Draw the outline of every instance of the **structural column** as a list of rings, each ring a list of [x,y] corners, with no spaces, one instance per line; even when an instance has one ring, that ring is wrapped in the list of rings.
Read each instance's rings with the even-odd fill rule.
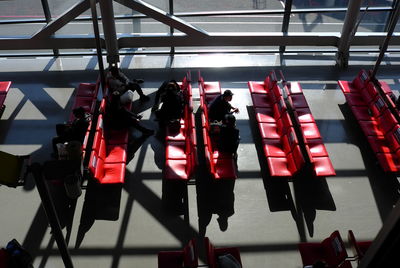
[[[348,9],[346,13],[344,24],[341,32],[341,36],[338,45],[338,51],[336,57],[337,64],[341,67],[347,67],[348,65],[350,44],[354,35],[357,30],[357,20],[360,12],[360,8],[363,1],[361,0],[351,0],[348,4]]]
[[[116,27],[114,17],[113,4],[113,0],[103,0],[99,1],[101,12],[103,28],[107,52],[107,62],[110,64],[116,64],[120,61],[119,58],[119,53],[117,37],[116,32]]]

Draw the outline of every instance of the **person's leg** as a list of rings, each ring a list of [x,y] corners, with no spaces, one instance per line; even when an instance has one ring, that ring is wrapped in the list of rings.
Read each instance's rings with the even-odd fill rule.
[[[154,134],[154,130],[153,130],[146,128],[139,123],[138,120],[132,120],[131,122],[131,126],[135,128],[141,132],[143,133],[141,134],[147,135],[149,136]]]
[[[132,82],[128,84],[129,88],[133,91],[136,91],[139,95],[140,96],[140,100],[145,101],[149,100],[150,98],[144,94],[142,89],[139,84]]]

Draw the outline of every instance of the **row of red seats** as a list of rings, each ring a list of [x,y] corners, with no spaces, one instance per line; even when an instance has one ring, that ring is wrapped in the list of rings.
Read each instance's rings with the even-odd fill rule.
[[[350,257],[348,255],[345,248],[345,245],[340,235],[339,231],[335,230],[329,237],[325,239],[321,242],[307,242],[299,243],[298,246],[301,257],[302,258],[303,266],[309,265],[313,265],[317,261],[324,261],[327,265],[327,267],[338,268],[352,268],[351,261],[360,261],[370,246],[373,241],[356,241],[354,234],[350,229],[348,232],[348,237],[349,243],[355,255]]]
[[[387,104],[394,106],[393,102],[390,97],[393,93],[388,85],[384,82],[380,82],[384,95],[379,94],[378,90],[370,80],[369,76],[365,70],[361,70],[357,76],[353,81],[337,81],[340,87],[352,112],[359,124],[378,160],[382,169],[386,172],[391,172],[396,173],[400,172],[400,125],[390,110]]]
[[[292,83],[285,83],[283,89],[278,85],[276,75],[273,70],[263,82],[249,81],[248,84],[252,100],[256,118],[262,139],[264,153],[266,157],[271,176],[282,177],[291,177],[297,174],[306,164],[306,160],[310,161],[316,176],[334,176],[335,172],[332,165],[316,124],[302,91],[300,84],[296,82]],[[300,144],[303,144],[306,156],[303,155]],[[301,133],[301,137],[297,137],[295,128]]]
[[[93,178],[102,184],[124,183],[125,179],[129,131],[128,129],[115,130],[115,129],[104,128],[104,117],[107,112],[106,108],[108,96],[104,96],[100,104],[99,111],[92,148],[89,161],[88,168],[91,173]],[[130,111],[132,107],[132,103],[130,102],[124,106]],[[105,92],[108,92],[106,88]]]
[[[194,115],[193,110],[192,87],[189,79],[185,76],[183,80],[180,84],[181,89],[185,97],[186,103],[184,107],[184,113],[183,117],[180,121],[181,126],[179,132],[180,133],[173,133],[167,128],[165,140],[165,163],[163,173],[163,178],[170,180],[189,180],[194,174],[197,164],[196,136]]]
[[[83,107],[87,113],[94,114],[97,98],[98,93],[100,84],[100,80],[98,80],[95,84],[93,83],[80,83],[77,88],[74,95],[74,103],[72,107],[72,110],[79,107]],[[72,122],[75,118],[73,114],[71,112],[69,119]]]
[[[199,76],[200,105],[202,113],[201,115],[202,127],[203,138],[204,144],[206,163],[209,169],[210,173],[214,179],[237,179],[236,165],[233,158],[232,154],[222,153],[218,151],[214,142],[210,137],[209,133],[210,129],[208,113],[208,104],[215,98],[221,94],[221,89],[219,81],[213,82],[204,82],[203,77]]]
[[[5,107],[4,103],[8,92],[11,85],[11,81],[0,81],[0,117],[1,117],[4,111]]]
[[[198,260],[198,254],[195,239],[191,239],[187,245],[182,250],[172,251],[162,251],[158,253],[158,268],[194,268],[199,267]],[[218,257],[228,254],[232,255],[242,268],[242,266],[239,249],[237,247],[221,248],[215,248],[207,236],[204,238],[208,267],[213,268],[218,268]]]
[[[320,177],[335,176],[336,174],[321,136],[317,125],[302,90],[301,85],[297,82],[285,83],[283,90],[286,96],[287,100],[293,111],[293,117],[296,121],[296,125],[300,126],[300,128],[307,155],[314,171],[315,176]]]

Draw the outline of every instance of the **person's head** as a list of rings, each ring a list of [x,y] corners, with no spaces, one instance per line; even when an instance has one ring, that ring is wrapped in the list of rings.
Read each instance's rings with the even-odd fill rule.
[[[223,93],[223,97],[225,101],[229,101],[228,102],[232,100],[232,98],[233,94],[231,90],[225,90]]]
[[[115,64],[109,66],[109,70],[113,77],[114,75],[115,77],[119,75],[119,70],[117,65]]]
[[[81,106],[79,107],[78,107],[74,109],[73,110],[73,115],[77,118],[84,118],[85,116],[85,111],[83,107]]]
[[[227,125],[229,127],[234,127],[236,122],[236,119],[234,115],[230,114],[226,114],[224,120],[225,125]]]
[[[179,91],[180,89],[180,88],[176,81],[175,80],[171,80],[166,86],[166,91],[170,93],[175,93]]]

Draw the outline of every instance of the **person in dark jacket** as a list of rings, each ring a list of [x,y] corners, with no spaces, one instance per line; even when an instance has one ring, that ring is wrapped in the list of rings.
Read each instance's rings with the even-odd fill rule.
[[[225,117],[224,122],[220,128],[220,132],[219,134],[217,146],[219,151],[228,153],[232,153],[236,158],[236,154],[240,139],[239,131],[236,127],[236,119],[234,115],[230,114],[226,114]]]
[[[91,115],[88,113],[86,113],[83,107],[78,107],[73,110],[73,115],[74,113],[75,119],[71,123],[67,124],[56,124],[56,130],[57,136],[53,138],[52,142],[53,148],[53,152],[57,154],[57,143],[63,143],[73,141],[78,141],[82,144],[91,119]]]
[[[144,135],[149,136],[154,134],[154,130],[148,129],[139,124],[141,118],[142,117],[132,112],[127,110],[121,103],[120,98],[120,94],[118,91],[114,91],[111,96],[111,100],[106,110],[105,117],[105,121],[106,127],[109,127],[113,129],[122,129],[126,128],[133,127],[142,132]]]
[[[174,79],[168,82],[164,82],[162,86],[158,90],[156,94],[155,103],[152,110],[155,111],[156,116],[158,120],[162,123],[166,123],[172,120],[177,120],[182,118],[183,114],[184,106],[185,102],[184,97],[179,85],[178,85]],[[160,102],[163,105],[158,110]]]
[[[107,82],[109,87],[111,91],[111,93],[115,91],[119,91],[121,95],[125,93],[126,91],[130,90],[135,93],[135,91],[139,94],[141,102],[142,101],[148,101],[150,98],[144,94],[142,89],[139,84],[144,82],[143,81],[142,79],[137,79],[131,80],[123,73],[120,70],[116,65],[113,65],[109,67],[109,71],[107,74]]]
[[[225,90],[222,94],[216,97],[208,106],[209,118],[210,121],[223,121],[225,117],[226,114],[239,113],[239,109],[234,107],[230,104],[231,99],[232,101],[233,94],[231,90]]]

